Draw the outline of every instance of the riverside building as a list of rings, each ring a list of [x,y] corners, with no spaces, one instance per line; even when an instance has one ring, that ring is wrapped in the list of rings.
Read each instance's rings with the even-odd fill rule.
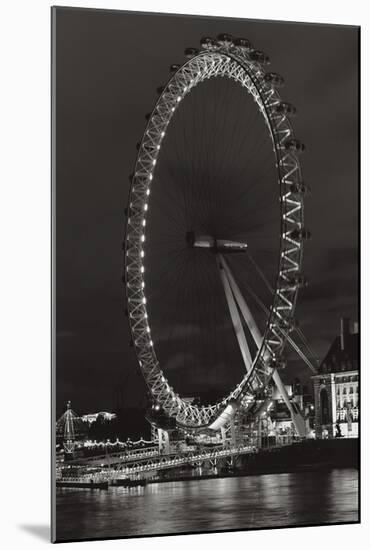
[[[340,335],[335,338],[318,370],[318,374],[312,377],[314,388],[315,416],[315,429],[317,438],[328,438],[339,437],[358,438],[359,404],[359,372],[358,355],[359,343],[358,324],[354,323],[352,331],[350,329],[350,320],[342,317]]]

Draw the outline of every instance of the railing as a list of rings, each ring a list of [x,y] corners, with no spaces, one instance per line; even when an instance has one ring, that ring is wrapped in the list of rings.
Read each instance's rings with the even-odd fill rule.
[[[180,453],[192,451],[194,449],[181,451],[178,449],[172,447],[167,455],[163,455],[158,449],[158,447],[152,447],[147,450],[135,450],[127,452],[116,452],[111,454],[107,454],[80,458],[68,461],[69,466],[70,465],[92,464],[97,462],[112,465],[119,463],[127,463],[140,461],[150,458],[174,455],[179,455]],[[213,448],[213,450],[223,448],[222,445]]]
[[[129,451],[119,451],[112,453],[108,453],[101,455],[95,455],[86,457],[82,457],[78,458],[68,461],[68,464],[73,465],[100,462],[114,463],[115,461],[119,462],[126,461],[130,461],[134,459],[153,457],[159,455],[158,447],[152,447],[147,450],[138,450],[140,449]]]
[[[144,464],[139,462],[133,462],[131,465],[127,464],[118,470],[116,470],[111,474],[113,478],[118,478],[123,474],[128,475],[157,470],[167,469],[188,464],[193,464],[207,460],[215,460],[235,456],[242,454],[251,454],[257,452],[256,447],[250,446],[244,446],[227,449],[198,452],[180,453],[173,455],[162,455]]]

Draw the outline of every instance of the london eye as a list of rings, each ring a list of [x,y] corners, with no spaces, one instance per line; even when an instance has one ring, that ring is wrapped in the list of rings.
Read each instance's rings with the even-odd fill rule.
[[[269,58],[245,39],[222,34],[216,38],[202,38],[199,48],[186,48],[184,63],[171,65],[168,82],[157,90],[157,96],[140,141],[129,193],[125,243],[125,276],[127,311],[132,339],[139,365],[154,403],[181,428],[217,430],[232,418],[239,406],[251,411],[270,383],[274,384],[289,408],[296,431],[300,434],[304,431],[299,415],[288,399],[279,372],[284,362],[284,347],[296,325],[295,313],[298,291],[305,283],[302,268],[303,244],[310,235],[304,224],[303,202],[307,189],[302,176],[300,157],[305,145],[294,135],[292,123],[296,110],[292,104],[281,99],[280,90],[284,83],[283,77],[269,70]],[[207,394],[211,397],[196,401],[188,399],[188,395]]]

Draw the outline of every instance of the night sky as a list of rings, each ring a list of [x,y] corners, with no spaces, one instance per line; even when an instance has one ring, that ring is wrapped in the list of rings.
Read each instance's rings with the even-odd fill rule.
[[[168,81],[170,64],[184,61],[183,50],[189,46],[198,47],[200,37],[225,32],[250,39],[253,44],[271,56],[270,70],[281,73],[287,82],[281,97],[297,106],[298,116],[293,122],[296,136],[305,142],[307,149],[302,159],[304,179],[312,189],[312,196],[305,201],[305,220],[313,236],[305,246],[303,270],[310,282],[309,287],[300,293],[296,313],[303,331],[319,358],[324,355],[339,330],[339,318],[345,316],[357,321],[358,234],[358,29],[354,27],[247,21],[167,15],[154,15],[58,8],[56,28],[57,61],[56,104],[56,313],[57,415],[61,412],[67,400],[72,400],[73,409],[82,412],[114,409],[117,401],[117,387],[122,389],[125,406],[143,405],[145,397],[145,386],[138,372],[134,350],[130,347],[127,320],[124,315],[123,259],[124,215],[129,189],[128,175],[132,172],[136,156],[136,145],[145,127],[144,114],[150,111],[157,96],[155,89]],[[292,357],[287,375],[306,377],[311,373]]]

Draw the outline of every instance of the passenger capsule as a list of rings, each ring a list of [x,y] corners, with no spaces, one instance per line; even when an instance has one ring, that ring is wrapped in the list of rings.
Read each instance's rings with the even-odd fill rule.
[[[292,116],[296,114],[296,109],[291,103],[285,102],[280,102],[273,107],[273,111],[277,112],[275,113],[283,114],[288,116]]]
[[[145,413],[145,418],[153,425],[158,428],[163,429],[168,431],[176,429],[176,419],[168,416],[163,408],[159,404],[155,404],[151,407],[148,407]]]
[[[255,391],[255,397],[256,401],[265,401],[266,397],[264,391]]]
[[[282,357],[278,359],[277,358],[275,366],[276,368],[281,370],[286,368],[287,366],[287,360],[283,357]]]
[[[275,87],[282,87],[284,84],[284,78],[280,75],[277,73],[270,72],[265,74],[264,79],[265,82]]]
[[[301,241],[310,239],[311,237],[311,232],[305,228],[297,229],[299,228],[297,228],[290,233],[290,236],[295,240]]]
[[[304,152],[305,148],[305,146],[300,140],[292,138],[286,141],[284,146],[286,150],[293,151],[300,153]]]
[[[217,36],[219,42],[226,45],[230,45],[233,44],[233,38],[230,34],[222,33]]]
[[[285,357],[283,356],[279,356],[281,357],[273,356],[275,357],[271,357],[269,361],[268,359],[268,366],[274,369],[284,369],[287,365],[287,361]]]
[[[280,320],[279,324],[282,330],[289,332],[291,332],[296,329],[299,325],[297,320],[293,317],[291,316],[286,317],[288,318],[282,319]]]
[[[293,194],[298,195],[302,195],[302,196],[306,195],[310,193],[310,189],[309,186],[302,182],[298,182],[289,186],[289,191]]]
[[[141,144],[142,143],[138,142],[136,144],[136,149],[139,150],[141,145]]]
[[[203,37],[202,39],[201,37],[200,43],[201,47],[205,49],[210,49],[217,45],[217,41],[210,37]]]
[[[182,65],[176,64],[172,64],[169,69],[171,73],[173,73],[179,70],[181,66]]]
[[[252,44],[251,43],[248,39],[242,38],[235,38],[233,41],[234,45],[238,47],[246,49],[250,49],[252,48]]]
[[[156,90],[159,95],[160,95],[164,92],[165,88],[165,86],[161,86],[157,87],[157,90]]]
[[[131,181],[132,183],[134,176],[134,175],[135,174],[131,173],[128,178],[130,183]]]
[[[308,282],[307,278],[302,275],[303,274],[298,273],[293,277],[294,281],[298,288],[302,288],[307,287],[309,283]]]
[[[199,50],[195,48],[186,48],[184,53],[186,57],[190,59],[190,58],[194,57],[198,52],[199,54]]]
[[[291,277],[282,284],[283,289],[284,288],[289,288],[294,287],[303,288],[307,286],[308,286],[308,282],[306,278],[300,273],[296,273],[295,275]]]
[[[151,113],[146,113],[145,115],[145,119],[148,121],[150,119],[151,115]]]
[[[269,64],[270,62],[270,58],[263,52],[259,50],[252,50],[249,55],[250,59],[253,61],[255,61],[261,64]]]

